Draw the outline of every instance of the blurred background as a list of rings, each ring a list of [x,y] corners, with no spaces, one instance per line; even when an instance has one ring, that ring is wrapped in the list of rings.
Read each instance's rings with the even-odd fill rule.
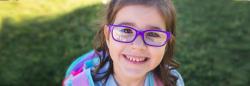
[[[106,1],[102,0],[0,0],[0,82],[0,86],[61,86],[62,81],[66,70],[72,61],[83,54],[92,49],[92,39],[99,26],[103,16],[103,11]],[[246,86],[250,85],[250,35],[250,0],[176,0],[172,0],[176,6],[177,12],[177,40],[175,57],[182,66],[178,69],[185,81],[186,86]]]

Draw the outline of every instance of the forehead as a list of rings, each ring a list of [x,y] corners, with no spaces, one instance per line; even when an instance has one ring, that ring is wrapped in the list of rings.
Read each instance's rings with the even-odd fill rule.
[[[162,29],[165,30],[166,25],[161,13],[157,10],[157,8],[151,6],[137,5],[129,5],[121,8],[116,15],[114,22],[114,24],[130,23],[130,25],[131,25],[138,28],[142,28],[157,27]]]

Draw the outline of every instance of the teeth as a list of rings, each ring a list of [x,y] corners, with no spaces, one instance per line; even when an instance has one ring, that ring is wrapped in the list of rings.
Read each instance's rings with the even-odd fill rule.
[[[134,60],[132,61],[134,61],[138,60],[134,58]]]
[[[147,58],[142,57],[138,58],[130,56],[127,55],[127,57],[130,61],[139,62],[143,61]]]
[[[128,59],[132,61],[132,58],[130,58]]]
[[[141,59],[136,59],[137,62],[141,61],[139,60]]]

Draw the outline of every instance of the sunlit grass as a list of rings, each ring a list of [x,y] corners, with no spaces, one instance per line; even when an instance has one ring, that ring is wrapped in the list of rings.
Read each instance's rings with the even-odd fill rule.
[[[40,16],[48,16],[48,19],[50,16],[54,16],[67,13],[72,11],[77,8],[91,5],[99,3],[101,3],[101,0],[7,0],[5,1],[0,1],[0,17],[1,19],[2,17],[1,22],[3,18],[9,18],[16,22],[20,22],[24,19],[28,19],[33,18]]]
[[[3,19],[9,18],[8,19],[15,23],[20,23],[24,20],[36,18],[36,17],[47,16],[42,20],[47,20],[52,18],[56,18],[57,16],[72,12],[74,10],[80,7],[84,7],[96,4],[101,3],[102,0],[3,0],[5,1],[0,1],[0,30],[1,32],[2,28]]]

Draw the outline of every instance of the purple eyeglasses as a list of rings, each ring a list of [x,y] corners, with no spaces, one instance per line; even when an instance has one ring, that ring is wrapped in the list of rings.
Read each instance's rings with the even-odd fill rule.
[[[124,43],[130,43],[134,41],[137,37],[138,35],[142,35],[141,36],[143,40],[144,44],[151,46],[158,47],[160,47],[166,44],[169,39],[170,41],[171,35],[170,35],[171,33],[170,32],[159,30],[142,30],[144,31],[137,30],[134,28],[128,26],[122,25],[115,25],[111,24],[107,26],[109,27],[109,31],[110,33],[111,31],[112,37],[115,41],[116,41]]]

